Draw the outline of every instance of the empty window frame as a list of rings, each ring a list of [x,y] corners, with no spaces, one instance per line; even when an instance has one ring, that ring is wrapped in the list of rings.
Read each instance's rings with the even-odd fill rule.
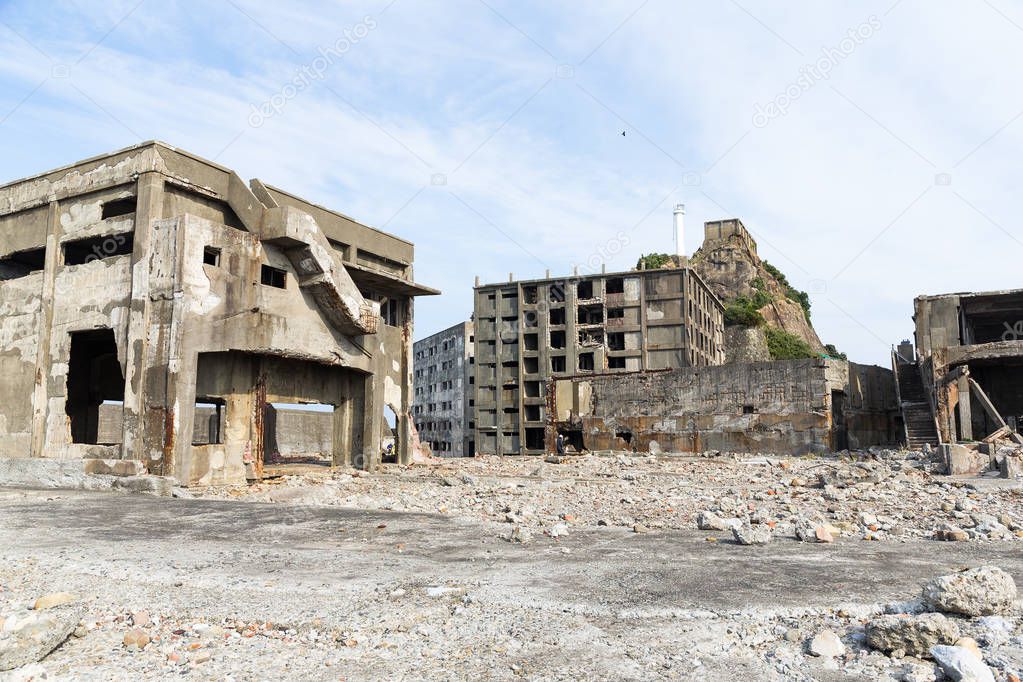
[[[65,265],[81,265],[94,261],[133,253],[133,232],[112,235],[86,238],[67,242],[62,245]]]
[[[22,277],[43,270],[45,266],[45,248],[38,248],[10,254],[0,260],[0,281]]]
[[[551,371],[557,373],[561,373],[565,372],[566,368],[566,360],[565,356],[553,356],[550,358],[551,364]]]
[[[282,289],[286,289],[287,275],[286,271],[269,265],[263,264],[261,267],[261,284],[268,286]]]
[[[136,213],[137,201],[136,197],[127,197],[129,198],[120,199],[107,202],[102,205],[102,219],[117,217]]]
[[[557,348],[561,349],[566,347],[566,335],[564,331],[550,331],[550,344],[552,348]]]
[[[593,371],[594,367],[594,353],[580,353],[578,356],[578,369],[581,371]]]
[[[203,253],[203,263],[207,265],[216,266],[220,266],[221,253],[221,249],[216,247],[206,246]]]
[[[624,278],[609,278],[606,282],[606,294],[620,294],[624,293]]]
[[[565,308],[554,308],[549,311],[549,324],[554,325],[561,325],[565,324]]]
[[[589,299],[593,298],[593,281],[582,281],[577,283],[577,299]]]

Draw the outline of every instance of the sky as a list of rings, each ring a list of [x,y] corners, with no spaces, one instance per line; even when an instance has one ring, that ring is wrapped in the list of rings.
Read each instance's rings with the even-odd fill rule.
[[[588,2],[508,0],[396,0],[269,3],[252,0],[59,2],[0,1],[0,183],[151,139],[170,143],[416,243],[415,279],[445,294],[416,300],[416,339],[469,318],[474,276],[486,282],[600,270],[628,271],[641,253],[672,251],[672,206],[686,204],[688,254],[700,247],[703,221],[738,217],[757,239],[760,254],[811,295],[813,322],[820,336],[859,362],[889,365],[890,346],[912,336],[912,302],[916,295],[1019,288],[1023,243],[1017,207],[1023,172],[1023,3],[1018,0],[892,0],[843,3],[818,0],[609,0]]]

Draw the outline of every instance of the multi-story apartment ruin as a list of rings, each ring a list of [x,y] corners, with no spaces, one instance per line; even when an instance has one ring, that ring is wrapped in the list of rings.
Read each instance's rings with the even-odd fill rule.
[[[449,457],[473,456],[475,452],[474,427],[474,339],[472,322],[463,322],[414,343],[414,367],[413,384],[414,388],[413,415],[421,442],[430,444],[433,455]]]
[[[332,409],[331,462],[370,467],[380,460],[381,427],[388,406],[396,413],[398,459],[408,462],[412,443],[411,332],[414,296],[438,293],[413,283],[413,244],[256,180],[247,184],[231,170],[155,141],[0,186],[0,371],[4,376],[0,414],[0,457],[88,458],[85,464],[120,460],[123,469],[173,476],[185,484],[235,483],[259,477],[266,453],[265,423],[269,404],[319,403]],[[120,407],[121,426],[112,430],[100,428],[100,405]],[[205,426],[196,430],[196,405]]]
[[[475,439],[478,452],[492,454],[539,454],[550,448],[545,436],[549,379],[582,374],[592,375],[715,365],[723,363],[723,305],[691,268],[679,268],[530,280],[476,286],[474,308],[476,372]]]

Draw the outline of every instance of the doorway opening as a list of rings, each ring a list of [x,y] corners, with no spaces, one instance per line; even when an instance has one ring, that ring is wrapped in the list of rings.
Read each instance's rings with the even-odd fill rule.
[[[113,331],[109,329],[70,332],[70,353],[67,380],[66,413],[70,421],[72,443],[99,444],[100,406],[106,401],[121,402],[124,398],[124,377],[117,356],[117,347]]]

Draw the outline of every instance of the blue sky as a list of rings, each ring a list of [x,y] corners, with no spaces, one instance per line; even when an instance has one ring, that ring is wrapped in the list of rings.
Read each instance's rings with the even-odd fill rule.
[[[605,261],[608,270],[628,270],[641,252],[671,250],[671,205],[687,204],[687,251],[698,248],[704,220],[739,216],[758,239],[761,255],[782,269],[795,285],[811,292],[814,322],[822,338],[863,362],[888,364],[888,346],[912,334],[912,300],[917,294],[1019,287],[1023,242],[1018,220],[1023,148],[1023,3],[1011,0],[886,0],[882,2],[609,0],[589,3],[486,0],[266,3],[243,0],[40,3],[16,0],[0,3],[0,180],[10,180],[148,139],[161,139],[416,242],[416,280],[446,292],[416,303],[417,339],[469,316],[474,275],[488,282],[566,272]]]

